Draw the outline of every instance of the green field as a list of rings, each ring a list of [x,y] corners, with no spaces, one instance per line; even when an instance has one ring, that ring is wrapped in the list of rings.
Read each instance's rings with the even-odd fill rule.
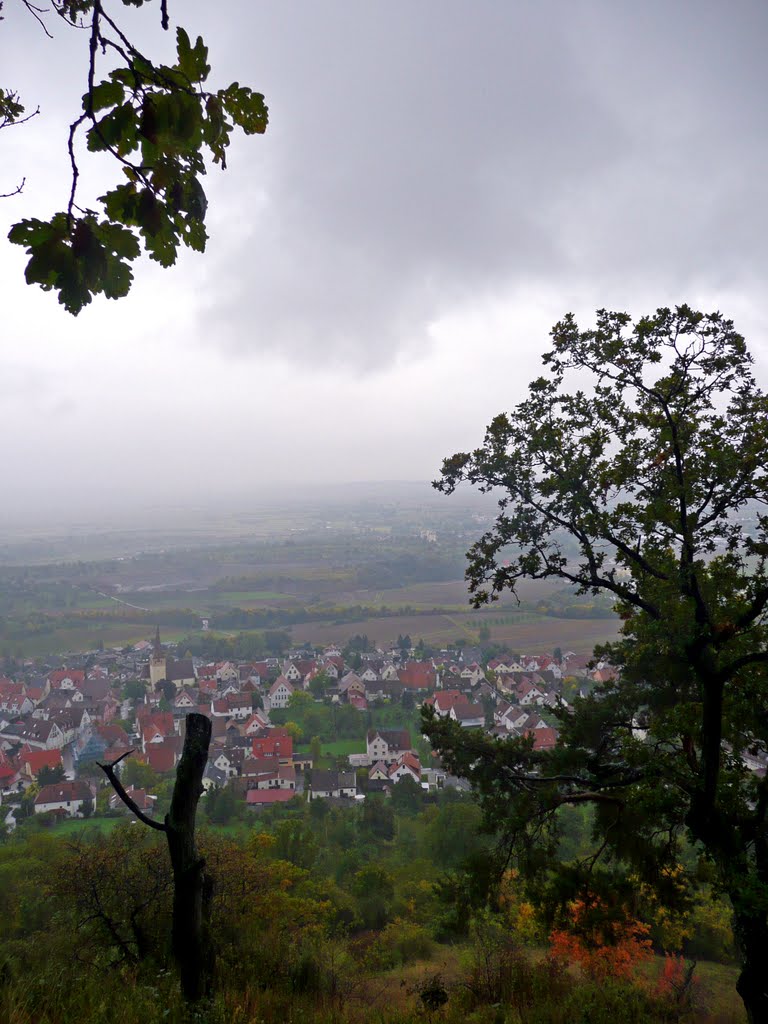
[[[4,638],[3,643],[11,653],[26,657],[36,657],[73,651],[78,652],[97,650],[100,643],[105,648],[130,646],[142,640],[152,640],[155,629],[144,624],[112,623],[105,625],[95,624],[85,627],[55,629],[43,634],[19,637]],[[178,642],[195,631],[189,629],[165,627],[161,630],[163,642]],[[217,635],[232,635],[230,632]]]
[[[531,653],[549,652],[556,646],[572,649],[578,654],[590,654],[596,644],[616,639],[620,623],[617,618],[563,618],[540,614],[534,611],[495,607],[473,612],[464,609],[443,609],[434,613],[381,616],[346,622],[327,620],[302,623],[290,627],[294,642],[344,643],[355,634],[366,634],[371,642],[386,647],[396,643],[398,636],[409,634],[415,643],[420,638],[432,646],[443,647],[456,640],[471,644],[479,642],[479,629],[487,624],[492,642]],[[1,640],[10,654],[29,657],[113,647],[121,647],[151,639],[154,629],[146,623],[116,622],[111,620],[57,628],[42,633],[14,634],[9,630]],[[162,627],[162,635],[165,642],[177,642],[197,631],[188,627]],[[221,630],[216,635],[232,636],[255,631]]]
[[[105,818],[99,817],[94,817],[87,819],[72,819],[51,827],[50,831],[59,836],[79,836],[85,834],[98,832],[102,834],[109,834],[119,825],[130,819],[126,816]]]
[[[245,606],[250,603],[257,604],[272,601],[291,600],[290,596],[280,592],[264,590],[265,591],[225,591],[210,593],[209,600],[213,603],[222,604],[228,607],[235,606]]]
[[[355,753],[364,753],[366,749],[366,745],[364,740],[348,739],[350,740],[340,740],[329,743],[322,743],[321,753],[325,756],[345,756]]]
[[[124,814],[119,817],[92,817],[88,819],[71,819],[52,826],[47,830],[59,837],[76,836],[93,836],[97,834],[108,834],[120,825],[132,820],[129,814]],[[197,822],[204,828],[210,828],[217,832],[232,838],[245,838],[255,828],[262,828],[255,816],[253,825],[246,822],[237,822],[227,825],[215,825]]]
[[[126,603],[150,610],[167,610],[183,608],[198,612],[202,616],[209,614],[213,608],[250,607],[296,605],[298,598],[273,590],[222,590],[210,589],[206,587],[198,590],[182,590],[126,592],[120,596]],[[114,607],[116,602],[109,602]]]
[[[345,756],[355,753],[364,753],[366,749],[365,739],[345,739],[331,742],[323,742],[321,746],[321,754],[324,759],[326,757],[331,758],[339,756]],[[296,746],[296,753],[308,754],[310,749],[310,744],[307,742],[302,742]]]

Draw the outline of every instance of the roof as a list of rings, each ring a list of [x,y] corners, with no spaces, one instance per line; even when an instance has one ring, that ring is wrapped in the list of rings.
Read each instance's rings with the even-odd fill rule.
[[[72,782],[61,782],[43,786],[35,799],[35,806],[50,803],[64,803],[77,800],[93,800],[93,794],[89,785],[82,780],[76,780]]]
[[[216,784],[223,787],[226,783],[228,778],[227,774],[224,770],[220,769],[210,761],[209,761],[206,766],[203,777],[211,780]]]
[[[549,750],[555,747],[558,737],[558,733],[555,729],[547,727],[547,728],[534,729],[527,733],[527,735],[532,735],[534,739],[533,749],[537,751],[542,750]]]
[[[372,743],[378,735],[391,749],[405,750],[411,748],[411,742],[409,730],[380,730],[369,730],[367,736],[368,743]]]
[[[267,723],[266,718],[260,712],[254,712],[246,721],[243,727],[246,732],[254,727],[263,728]]]
[[[104,700],[109,693],[110,687],[109,680],[105,677],[88,677],[83,683],[78,686],[82,693],[93,700]]]
[[[194,679],[195,675],[193,663],[190,659],[175,660],[167,657],[166,664],[166,679],[170,681],[190,679]]]
[[[281,675],[276,680],[269,689],[269,695],[272,696],[282,684],[284,686],[292,693],[294,692],[294,687],[288,679]]]
[[[430,689],[435,686],[436,678],[436,673],[434,668],[430,663],[424,662],[409,662],[405,667],[398,670],[398,679],[405,686],[411,689]]]
[[[421,769],[421,765],[419,757],[410,751],[406,751],[399,759],[397,763],[401,765],[405,765],[420,773]]]
[[[310,775],[311,785],[312,791],[330,791],[351,788],[356,788],[356,774],[353,770],[349,772],[317,769],[312,769]]]
[[[440,710],[448,710],[452,707],[458,704],[466,703],[466,697],[457,690],[444,690],[435,694],[433,700],[434,706]]]
[[[47,677],[49,682],[52,687],[58,687],[66,679],[70,679],[75,683],[82,683],[85,678],[85,672],[81,669],[70,669],[64,668],[50,672]]]
[[[53,768],[62,765],[62,759],[60,750],[55,749],[53,750],[34,750],[29,752],[23,759],[24,764],[28,766],[31,775],[36,776],[44,767]]]
[[[484,721],[484,717],[485,713],[482,705],[475,705],[467,703],[457,703],[452,708],[452,713],[458,722],[480,719]]]
[[[151,810],[158,797],[148,794],[145,789],[136,789],[128,786],[125,790],[127,796],[137,805],[140,810]],[[128,810],[127,806],[122,802],[118,794],[115,793],[110,796],[109,804],[113,807],[120,807],[124,810]]]
[[[353,685],[365,691],[365,685],[359,675],[353,671],[350,671],[343,676],[338,685],[339,692],[345,692]]]
[[[251,747],[252,751],[255,756],[265,756],[273,753],[285,757],[290,757],[293,752],[293,738],[289,735],[271,735],[264,737],[254,737],[251,742]]]
[[[121,726],[114,724],[104,724],[97,726],[95,731],[110,745],[119,742],[129,744],[129,736]]]
[[[6,734],[13,734],[22,739],[28,739],[38,742],[47,742],[52,732],[56,730],[60,731],[55,721],[31,718],[21,722],[17,723],[6,730]]]
[[[281,789],[267,790],[249,789],[246,795],[246,801],[248,805],[271,804],[285,802],[296,797],[295,791]]]
[[[253,776],[267,772],[277,771],[279,767],[279,757],[275,756],[249,757],[247,756],[243,759],[241,773],[242,777]]]
[[[148,746],[144,756],[147,762],[153,770],[162,773],[171,771],[174,767],[176,763],[176,744],[167,740],[157,744],[151,744]]]
[[[140,732],[144,735],[154,730],[164,736],[170,736],[175,734],[175,723],[172,712],[155,712],[147,716],[142,716],[140,720]]]

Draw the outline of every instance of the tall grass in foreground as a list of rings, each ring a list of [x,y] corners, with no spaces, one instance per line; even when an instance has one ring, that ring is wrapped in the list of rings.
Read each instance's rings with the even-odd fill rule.
[[[493,964],[472,959],[471,950],[460,956],[454,955],[384,971],[362,972],[347,960],[306,963],[304,969],[270,987],[268,978],[260,979],[260,963],[249,963],[223,980],[214,1001],[191,1012],[185,1008],[171,975],[160,973],[151,985],[127,972],[112,970],[100,976],[72,971],[59,971],[16,979],[6,977],[0,989],[0,1021],[4,1024],[260,1024],[478,1024],[743,1024],[745,1014],[733,990],[732,972],[706,964],[690,1000],[662,990],[657,983],[662,971],[661,962],[633,982],[611,980],[591,981],[546,960],[513,954]]]

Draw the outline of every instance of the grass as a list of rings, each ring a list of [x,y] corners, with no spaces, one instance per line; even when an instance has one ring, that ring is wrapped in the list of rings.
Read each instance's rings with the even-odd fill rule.
[[[57,837],[80,836],[84,834],[94,836],[98,834],[105,835],[110,833],[120,825],[132,819],[126,814],[119,817],[92,817],[88,819],[71,819],[52,826],[46,830]],[[245,838],[253,830],[254,826],[258,827],[254,817],[254,822],[238,821],[225,825],[214,824],[204,820],[203,816],[198,815],[198,827],[202,829],[210,829],[219,834],[232,838]]]
[[[85,627],[54,629],[43,634],[25,636],[17,634],[5,638],[4,642],[14,651],[26,657],[30,657],[74,651],[96,650],[101,642],[105,647],[120,646],[134,643],[141,639],[149,639],[151,634],[146,625],[120,623],[107,625],[93,623]]]
[[[261,603],[267,601],[275,601],[296,600],[289,595],[279,592],[266,590],[262,591],[256,590],[252,591],[232,591],[210,592],[209,601],[219,604],[246,606],[250,603]]]
[[[356,753],[364,753],[366,749],[365,741],[361,739],[346,739],[330,742],[323,742],[321,746],[321,756],[313,766],[317,769],[334,769],[337,757],[344,757]],[[309,754],[310,746],[307,742],[296,746],[296,754]]]
[[[736,983],[739,972],[739,967],[707,961],[699,961],[696,965],[693,981],[694,1022],[700,1024],[747,1024],[746,1012],[736,990]],[[652,982],[661,975],[665,960],[660,956],[656,956],[647,964],[642,964],[637,968],[639,975]]]
[[[131,645],[141,640],[151,640],[155,628],[145,623],[113,623],[103,624],[95,622],[86,626],[64,627],[38,635],[25,636],[17,634],[5,641],[13,651],[17,651],[27,657],[75,651],[79,652],[97,649],[100,643],[106,648]],[[192,631],[188,629],[163,629],[163,641],[180,640]]]
[[[355,753],[364,753],[366,749],[365,741],[361,739],[344,739],[327,743],[323,743],[321,749],[322,755],[334,757],[339,756],[345,756]]]
[[[92,817],[88,819],[71,819],[51,827],[51,832],[59,836],[68,836],[91,832],[95,833],[108,834],[127,820],[127,816],[105,818],[97,817]]]
[[[229,838],[240,839],[246,838],[253,830],[257,823],[254,815],[254,823],[239,821],[224,825],[215,824],[208,822],[202,823],[202,827],[210,829],[218,834],[223,835]]]

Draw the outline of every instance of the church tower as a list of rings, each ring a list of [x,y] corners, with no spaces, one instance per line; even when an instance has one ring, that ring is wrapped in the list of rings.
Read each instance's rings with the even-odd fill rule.
[[[166,656],[161,646],[160,639],[159,624],[157,628],[150,661],[150,685],[153,690],[159,682],[165,680],[167,676]]]

